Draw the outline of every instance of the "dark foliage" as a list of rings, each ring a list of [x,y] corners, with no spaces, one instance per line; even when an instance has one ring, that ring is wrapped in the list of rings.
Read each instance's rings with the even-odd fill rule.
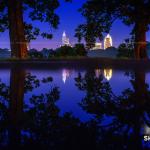
[[[149,116],[150,112],[149,106],[150,94],[148,85],[145,82],[145,73],[136,71],[138,72],[133,73],[132,75],[131,83],[134,89],[125,89],[120,96],[116,96],[112,91],[108,82],[103,81],[103,76],[96,77],[93,72],[89,72],[83,76],[79,75],[76,79],[76,84],[78,88],[86,93],[85,97],[81,101],[80,105],[86,112],[91,114],[94,116],[95,120],[99,126],[98,135],[98,139],[97,143],[101,145],[101,149],[118,149],[116,150],[125,149],[130,149],[134,148],[139,149],[146,149],[146,145],[143,145],[143,135],[141,132],[145,126],[150,127],[150,120]]]
[[[118,48],[118,55],[116,56],[123,58],[134,58],[134,41],[131,39],[126,39],[124,43],[120,44]]]
[[[77,44],[73,47],[67,46],[63,46],[55,50],[56,51],[56,55],[54,56],[60,56],[58,57],[62,56],[62,57],[66,56],[64,57],[69,56],[86,56],[87,53],[85,48],[83,44]]]
[[[86,56],[87,52],[84,46],[84,44],[75,44],[74,48],[76,52],[77,55],[82,56]]]
[[[31,59],[38,58],[43,58],[43,54],[39,51],[36,50],[36,49],[32,49],[28,51],[28,54],[29,58],[33,58]]]
[[[60,48],[56,49],[56,56],[60,57],[60,56],[64,57],[65,56],[76,56],[77,55],[75,49],[69,46],[61,46]]]
[[[48,150],[49,149],[57,150],[62,149],[72,150],[81,149],[92,150],[90,149],[97,150],[101,149],[104,150],[110,149],[121,150],[133,149],[140,150],[144,150],[148,149],[147,144],[143,144],[143,136],[141,131],[145,126],[150,127],[150,94],[148,85],[145,82],[145,73],[137,71],[133,73],[130,81],[133,89],[125,89],[118,97],[114,94],[108,82],[104,81],[102,75],[96,77],[94,71],[89,71],[83,75],[79,74],[77,78],[75,79],[77,87],[86,93],[80,103],[81,108],[87,113],[91,114],[92,116],[89,120],[83,122],[79,119],[74,117],[71,113],[60,114],[60,108],[56,105],[60,97],[59,88],[51,86],[52,78],[48,77],[41,80],[29,73],[25,74],[25,78],[24,87],[20,87],[21,90],[25,90],[25,93],[30,92],[41,85],[46,83],[50,86],[47,92],[32,95],[28,100],[19,99],[24,103],[23,107],[20,107],[20,102],[12,103],[12,99],[10,99],[9,94],[13,90],[19,90],[17,89],[12,89],[0,81],[0,131],[0,149],[25,149],[29,148],[44,149]],[[14,114],[10,113],[12,105],[16,105],[18,106]],[[18,67],[15,77],[20,78],[19,76],[24,74],[20,73]],[[11,74],[11,80],[15,80],[14,76],[12,69]],[[20,71],[26,72],[20,68]],[[19,107],[22,111],[18,111]]]
[[[82,36],[90,47],[95,42],[96,38],[101,38],[104,32],[108,33],[111,27],[115,20],[120,19],[125,24],[129,26],[132,25],[133,27],[132,33],[135,35],[135,42],[134,40],[135,48],[135,56],[137,59],[146,57],[146,33],[149,29],[150,19],[149,12],[150,14],[150,1],[146,0],[125,0],[127,1],[121,0],[87,0],[80,10],[81,14],[86,18],[86,23],[79,26],[76,31],[76,38],[77,36],[80,42]]]
[[[31,0],[23,0],[24,13],[25,11],[29,12],[28,15],[29,18],[33,21],[37,21],[37,20],[44,23],[44,22],[49,24],[51,28],[55,28],[56,29],[59,23],[59,19],[58,15],[55,14],[55,10],[59,7],[59,2],[56,0],[37,0],[39,1],[34,0],[30,1]],[[48,33],[42,33],[44,32],[40,31],[40,28],[34,27],[33,24],[26,22],[26,19],[25,22],[25,26],[26,40],[28,41],[36,39],[36,37],[40,35],[45,38],[52,38],[52,35]],[[1,6],[0,11],[0,17],[1,15],[0,22],[0,31],[2,32],[9,28],[8,15],[8,5],[7,1],[3,0],[1,0],[0,3]]]

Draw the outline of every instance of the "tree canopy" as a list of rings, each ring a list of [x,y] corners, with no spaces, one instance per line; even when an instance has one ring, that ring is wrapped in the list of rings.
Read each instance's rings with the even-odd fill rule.
[[[108,32],[111,28],[111,27],[115,20],[120,19],[124,24],[129,26],[133,25],[133,29],[132,31],[135,36],[135,57],[138,58],[145,58],[146,56],[146,33],[149,29],[150,19],[150,1],[146,0],[125,0],[127,1],[121,0],[87,0],[80,10],[81,14],[86,18],[86,23],[79,26],[76,31],[76,36],[81,39],[81,37],[86,38],[84,39],[88,42],[87,38],[94,39],[94,40],[89,41],[95,42],[93,41],[97,39],[96,38],[102,37],[103,33]],[[92,30],[90,34],[89,30]]]
[[[31,21],[39,21],[43,23],[45,23],[44,22],[49,24],[50,28],[57,28],[59,23],[59,17],[55,12],[55,10],[59,7],[59,3],[58,0],[31,0],[33,1],[27,0],[23,0],[23,13],[26,14]],[[34,27],[33,24],[29,23],[29,20],[24,20],[25,28],[26,32],[26,37],[28,41],[29,41],[36,38],[36,37],[40,35],[45,38],[52,38],[52,34],[43,32],[38,27]],[[9,29],[8,11],[8,0],[0,0],[0,32],[4,32],[5,30]]]
[[[0,32],[5,32],[3,31],[9,30],[10,39],[12,54],[12,56],[22,58],[26,57],[27,53],[27,46],[26,44],[32,40],[34,40],[39,36],[43,36],[41,37],[46,38],[51,39],[52,37],[51,29],[57,29],[59,22],[59,17],[55,12],[57,8],[58,8],[60,4],[58,0],[20,0],[22,1],[14,0],[15,1],[9,0],[0,0]],[[40,25],[39,27],[34,26],[33,23],[34,21],[38,21],[42,23],[47,23],[49,26],[49,31],[47,32],[41,31]],[[64,1],[68,2],[71,0],[65,0]],[[24,19],[27,18],[29,19]]]

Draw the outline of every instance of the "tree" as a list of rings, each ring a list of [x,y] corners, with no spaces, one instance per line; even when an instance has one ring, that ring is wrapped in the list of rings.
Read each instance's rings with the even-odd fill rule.
[[[97,38],[101,41],[103,38],[103,34],[101,33],[106,32],[107,32],[107,28],[104,26],[107,26],[102,24],[102,22],[100,26],[99,21],[97,24],[94,20],[94,17],[92,20],[91,18],[87,20],[86,24],[82,24],[78,26],[78,27],[75,31],[75,37],[79,38],[78,39],[79,44],[80,43],[83,37],[86,42],[86,48],[89,49],[93,48],[95,45],[96,40]]]
[[[52,38],[52,34],[40,31],[40,29],[35,27],[31,24],[28,23],[28,20],[24,20],[23,15],[26,14],[31,21],[38,21],[48,23],[51,27],[56,29],[59,23],[59,17],[55,14],[55,10],[59,7],[59,3],[58,0],[18,0],[0,0],[0,32],[4,32],[5,30],[9,29],[10,39],[12,54],[13,57],[21,58],[25,58],[27,55],[27,44],[25,44],[31,40],[36,39],[36,37],[40,35],[41,36],[45,38]]]
[[[55,53],[56,52],[52,49],[43,48],[41,51],[42,54],[44,58],[49,58],[54,57]]]
[[[147,58],[146,51],[146,33],[149,29],[150,19],[150,1],[146,0],[125,0],[127,1],[121,0],[88,0],[83,6],[80,10],[82,14],[86,19],[88,21],[85,23],[85,27],[86,26],[92,23],[96,25],[91,29],[94,33],[91,37],[96,38],[98,37],[96,33],[100,32],[101,33],[108,32],[110,29],[113,23],[116,19],[120,19],[125,24],[129,26],[131,25],[133,26],[133,30],[132,31],[135,36],[134,47],[134,54],[136,59],[145,58]],[[85,30],[81,29],[81,33],[85,33]],[[85,38],[87,36],[84,34],[81,35]],[[88,29],[86,29],[86,32],[88,32]]]
[[[85,56],[87,52],[86,51],[85,46],[84,48],[84,44],[75,44],[74,48],[77,54],[77,55],[81,56]]]
[[[96,40],[93,35],[92,25],[80,25],[76,30],[75,37],[79,38],[78,39],[79,44],[80,43],[82,39],[82,37],[85,37],[86,44],[86,48],[88,49],[92,49],[90,48],[94,47],[95,44],[94,44]]]
[[[126,39],[124,43],[120,44],[118,48],[118,55],[116,56],[120,57],[133,58],[134,56],[134,45],[133,41],[134,43],[133,39]]]
[[[14,57],[25,58],[27,55],[27,48],[26,43],[24,30],[23,17],[22,1],[16,1],[18,0],[11,1],[13,0],[8,0],[8,13],[9,31],[10,39],[12,54],[11,53],[12,57]]]
[[[67,46],[63,46],[61,47],[56,49],[56,56],[76,56],[77,55],[75,49],[71,48],[73,47]]]
[[[32,49],[28,51],[28,54],[29,58],[35,59],[33,58],[40,58],[38,59],[43,58],[43,54],[39,51],[35,49]]]

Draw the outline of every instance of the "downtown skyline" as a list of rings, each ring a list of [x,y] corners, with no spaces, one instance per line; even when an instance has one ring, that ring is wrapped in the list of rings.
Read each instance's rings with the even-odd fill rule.
[[[83,23],[85,21],[78,10],[86,0],[81,0],[83,1],[78,0],[74,1],[71,3],[64,3],[64,0],[60,0],[60,6],[57,10],[56,12],[60,18],[60,23],[58,27],[58,29],[54,30],[55,29],[50,29],[49,25],[40,23],[37,21],[33,23],[36,26],[40,26],[43,31],[49,31],[53,34],[53,38],[51,40],[47,39],[42,39],[44,38],[40,37],[36,40],[32,41],[31,42],[30,44],[31,48],[35,48],[39,50],[43,48],[57,48],[62,42],[61,40],[63,31],[66,31],[66,33],[68,36],[70,40],[70,43],[73,44],[77,43],[77,38],[74,37],[75,31],[75,30],[79,24]],[[116,47],[121,43],[127,38],[130,36],[131,28],[126,26],[119,20],[117,20],[113,25],[111,30],[110,33],[113,39],[113,45]],[[5,33],[0,33],[0,47],[3,48],[9,48],[10,50],[9,41],[9,34],[7,30]],[[148,32],[147,35],[147,40],[150,41],[150,32]],[[25,16],[24,15],[25,20],[27,20],[29,19]]]

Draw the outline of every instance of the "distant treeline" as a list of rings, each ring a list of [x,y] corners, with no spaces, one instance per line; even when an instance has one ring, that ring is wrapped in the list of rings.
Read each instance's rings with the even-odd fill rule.
[[[40,51],[36,49],[30,49],[28,52],[28,56],[31,58],[47,58],[60,57],[75,56],[86,56],[87,52],[84,46],[84,44],[77,44],[73,47],[67,46],[62,46],[56,49],[50,49],[44,48]]]
[[[133,53],[135,53],[134,48],[134,41],[131,39],[127,39],[123,42],[125,43],[120,44],[118,48],[118,53],[117,57],[122,58],[134,58],[135,54]],[[148,41],[146,45],[147,56],[149,57],[150,53],[150,44]]]

